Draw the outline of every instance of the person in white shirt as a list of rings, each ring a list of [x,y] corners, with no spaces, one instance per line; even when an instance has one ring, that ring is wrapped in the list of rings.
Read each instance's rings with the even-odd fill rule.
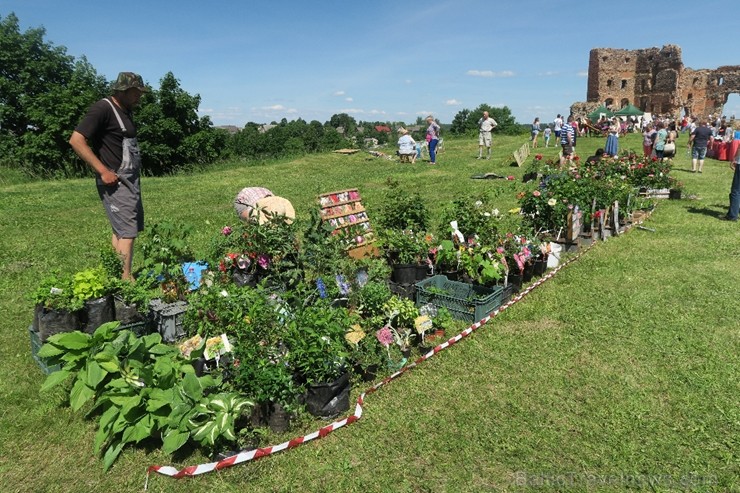
[[[489,113],[484,110],[483,117],[478,121],[479,129],[479,155],[477,159],[482,159],[483,149],[484,145],[487,149],[487,159],[490,159],[491,155],[492,138],[491,131],[497,126],[497,122],[493,118],[489,117]]]

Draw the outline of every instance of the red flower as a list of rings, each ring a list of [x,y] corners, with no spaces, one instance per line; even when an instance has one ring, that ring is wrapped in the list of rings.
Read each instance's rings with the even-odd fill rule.
[[[542,154],[537,154],[536,156],[535,154],[535,159],[539,161],[540,160],[544,157],[543,156]]]

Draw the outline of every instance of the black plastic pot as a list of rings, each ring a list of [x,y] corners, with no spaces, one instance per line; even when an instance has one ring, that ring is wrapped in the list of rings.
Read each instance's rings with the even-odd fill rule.
[[[334,417],[349,409],[349,402],[350,382],[349,373],[345,373],[333,381],[318,383],[308,385],[305,394],[305,402],[308,412],[314,416],[323,417]]]
[[[537,258],[534,262],[534,276],[542,276],[545,272],[547,268],[547,256],[542,255],[537,257]]]
[[[38,331],[41,342],[45,342],[52,335],[65,332],[71,332],[78,329],[80,325],[79,313],[70,311],[65,309],[54,309],[42,308],[39,314],[38,321]]]
[[[249,286],[250,287],[254,287],[257,285],[258,279],[256,274],[249,273],[237,270],[232,274],[232,278],[235,284],[239,287]]]
[[[121,325],[127,325],[140,323],[145,321],[146,317],[140,312],[135,304],[127,304],[120,298],[114,296],[114,306],[115,320],[121,321]]]
[[[523,283],[523,278],[522,274],[518,272],[514,273],[510,272],[508,276],[508,284],[512,286],[512,289],[515,293],[520,291]]]
[[[534,265],[532,261],[526,261],[525,264],[524,269],[522,273],[522,281],[525,282],[529,282],[531,281],[534,274]]]
[[[392,264],[392,270],[391,279],[394,283],[403,284],[414,284],[417,279],[417,264]]]
[[[416,265],[416,282],[421,281],[427,278],[429,273],[429,269],[427,265],[426,264]]]
[[[95,299],[86,301],[84,307],[82,314],[82,324],[84,332],[91,334],[99,327],[105,323],[115,320],[115,311],[113,298],[111,295]]]
[[[290,424],[290,413],[286,412],[279,403],[273,403],[268,420],[268,425],[271,430],[276,433],[283,433],[289,430]]]
[[[443,271],[439,273],[445,276],[446,276],[448,280],[457,281],[459,280],[460,276],[460,272],[459,270],[455,270],[453,271]]]

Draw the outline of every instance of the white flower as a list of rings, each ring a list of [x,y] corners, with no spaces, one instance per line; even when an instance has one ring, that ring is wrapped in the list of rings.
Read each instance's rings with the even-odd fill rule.
[[[491,217],[491,213],[487,212],[486,211],[483,215],[486,217]]]
[[[224,297],[228,297],[229,295],[229,294],[226,290],[222,290],[220,293],[220,295]]]
[[[483,205],[482,201],[476,201],[475,203],[475,207],[481,207]]]
[[[548,205],[551,206],[555,206],[557,202],[555,198],[552,198],[548,200]]]
[[[492,214],[495,216],[499,216],[500,212],[498,209],[493,209]]]

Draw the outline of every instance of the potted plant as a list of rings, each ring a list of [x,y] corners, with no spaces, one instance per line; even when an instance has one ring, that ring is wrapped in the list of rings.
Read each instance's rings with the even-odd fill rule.
[[[458,280],[460,272],[460,258],[461,254],[460,249],[452,240],[442,240],[434,251],[434,266],[436,272],[445,276],[451,280]]]
[[[51,335],[63,332],[70,332],[78,329],[80,324],[80,312],[83,307],[84,303],[73,295],[72,279],[62,277],[58,275],[52,275],[43,280],[32,296],[35,305],[34,318],[34,329],[39,335],[41,342],[45,342]]]
[[[88,333],[93,333],[100,325],[115,320],[113,298],[110,293],[110,283],[105,272],[102,267],[79,271],[73,275],[72,284],[73,296],[83,304],[82,320],[83,330]]]
[[[374,380],[384,361],[382,346],[375,337],[368,337],[358,324],[346,334],[345,338],[350,344],[351,355],[350,357],[353,362],[353,368],[355,372],[362,380],[366,382]]]
[[[345,330],[354,323],[346,308],[332,308],[322,303],[304,308],[298,312],[287,323],[284,341],[287,347],[287,363],[295,373],[297,379],[306,389],[304,399],[308,412],[313,415],[326,417],[335,416],[349,408],[349,375],[347,371],[349,352],[345,339]]]
[[[113,294],[115,313],[115,319],[121,322],[123,326],[143,323],[146,319],[150,298],[150,292],[140,284],[135,283],[119,279],[113,279],[111,282],[111,290]]]
[[[417,271],[419,266],[426,266],[427,264],[429,246],[426,241],[426,235],[422,233],[416,233],[412,230],[398,230],[386,229],[380,235],[380,244],[384,251],[392,270],[391,280],[396,283],[403,284],[412,284],[416,282],[418,275]]]
[[[182,223],[163,221],[150,225],[147,229],[140,242],[143,255],[143,276],[139,276],[140,282],[148,278],[152,284],[159,284],[163,292],[164,302],[171,302],[185,299],[185,295],[189,290],[189,283],[182,268],[183,263],[195,260],[188,242],[193,228]]]

